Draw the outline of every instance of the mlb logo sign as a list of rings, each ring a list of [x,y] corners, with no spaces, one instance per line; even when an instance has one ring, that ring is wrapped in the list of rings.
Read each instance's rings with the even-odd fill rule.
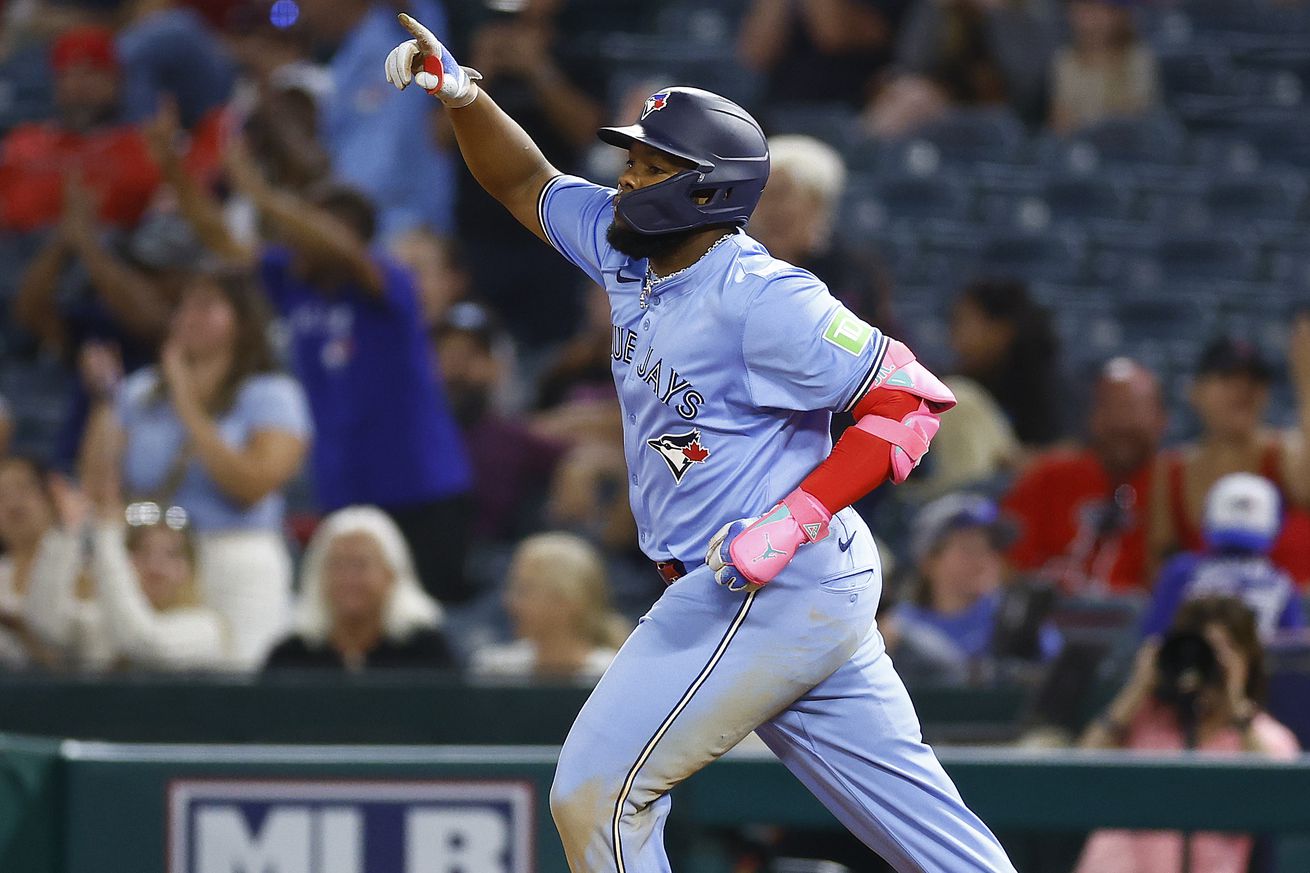
[[[530,873],[533,869],[534,792],[531,784],[515,782],[406,782],[187,780],[172,783],[169,793],[169,873]]]

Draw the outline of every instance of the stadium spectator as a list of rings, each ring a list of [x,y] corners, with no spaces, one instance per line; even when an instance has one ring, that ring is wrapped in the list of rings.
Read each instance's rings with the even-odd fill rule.
[[[451,307],[467,299],[470,294],[471,278],[457,242],[425,230],[414,230],[399,237],[388,246],[391,256],[411,271],[415,279],[425,326],[431,329],[443,324]]]
[[[185,509],[146,502],[124,506],[112,469],[99,471],[103,481],[89,485],[86,496],[64,483],[55,487],[63,525],[43,550],[33,574],[25,606],[27,622],[34,634],[59,655],[64,665],[84,670],[130,667],[152,671],[184,671],[225,668],[232,662],[228,648],[230,635],[219,613],[202,603],[195,543]]]
[[[969,660],[957,645],[941,631],[922,623],[911,624],[909,634],[898,615],[898,603],[890,591],[884,590],[878,604],[876,615],[877,628],[883,639],[886,651],[895,663],[898,675],[908,684],[943,685],[965,685],[969,678]]]
[[[603,287],[592,285],[587,289],[585,317],[572,337],[552,356],[542,364],[542,375],[538,378],[536,405],[540,413],[555,414],[583,407],[612,410],[614,427],[609,435],[619,438],[618,407],[611,368],[615,333],[611,323],[609,302]],[[572,430],[571,414],[566,414],[564,428]]]
[[[539,513],[554,470],[564,452],[564,445],[537,436],[521,419],[502,416],[495,406],[506,378],[506,363],[498,353],[498,334],[486,309],[467,301],[450,308],[444,323],[434,330],[433,339],[440,372],[455,417],[460,426],[473,470],[473,497],[476,508],[470,532],[476,541],[506,542],[528,525],[532,513]]]
[[[19,457],[0,458],[0,546],[4,547],[0,555],[0,667],[19,668],[43,657],[38,644],[24,622],[24,601],[29,590],[32,571],[47,536],[55,526],[56,514],[47,471],[35,461]]]
[[[1168,561],[1154,585],[1143,628],[1144,635],[1158,635],[1165,631],[1183,602],[1203,596],[1229,596],[1241,601],[1253,612],[1261,639],[1268,642],[1278,631],[1305,627],[1305,618],[1297,589],[1286,572],[1269,561],[1268,554],[1282,526],[1279,492],[1270,481],[1249,473],[1234,473],[1220,478],[1207,495],[1202,531],[1206,547],[1203,552],[1185,552]]]
[[[579,537],[558,532],[530,536],[519,545],[509,571],[509,582],[504,601],[514,627],[515,641],[476,650],[471,658],[470,673],[479,678],[553,678],[595,682],[605,670],[630,630],[625,620],[611,609],[604,565],[598,552]]]
[[[1158,69],[1153,52],[1138,39],[1133,17],[1136,0],[1070,0],[1067,5],[1071,42],[1058,50],[1052,62],[1051,76],[1052,88],[1049,124],[1056,133],[1067,133],[1109,118],[1139,115],[1154,109],[1159,99]]]
[[[415,227],[430,227],[445,234],[453,231],[454,178],[452,164],[433,136],[424,135],[430,128],[428,104],[398,93],[377,73],[379,57],[385,58],[390,49],[410,36],[398,23],[392,6],[372,0],[299,0],[299,22],[327,62],[333,95],[322,104],[321,140],[331,156],[335,176],[366,193],[379,206],[378,233],[384,240]],[[439,0],[411,0],[406,10],[426,23],[439,38],[446,36],[445,15]]]
[[[880,89],[867,115],[873,133],[883,136],[902,136],[935,119],[952,106],[973,107],[1008,106],[1029,122],[1041,121],[1046,113],[1045,76],[1054,45],[1053,11],[1045,0],[918,0],[906,15],[896,46],[896,74]]]
[[[603,119],[600,98],[604,91],[590,63],[581,64],[562,52],[555,21],[557,3],[522,4],[516,11],[505,11],[514,4],[487,3],[484,18],[469,37],[469,64],[484,75],[483,83],[503,109],[517,120],[554,166],[568,172],[578,171]],[[571,266],[521,225],[480,187],[461,162],[458,171],[457,226],[474,286],[517,340],[534,347],[567,339],[576,325],[582,297]],[[449,125],[445,113],[436,113],[437,124]]]
[[[285,85],[293,80],[303,82],[311,78],[322,85],[312,89],[312,93],[327,95],[332,88],[325,72],[311,61],[312,43],[305,29],[275,25],[269,0],[234,0],[217,25],[221,27],[226,47],[238,67],[238,78],[233,99],[238,105],[248,99],[248,94],[268,85]],[[284,19],[278,18],[279,24],[286,24]]]
[[[402,533],[387,514],[373,507],[356,506],[339,510],[325,519],[306,549],[301,575],[294,635],[277,644],[265,664],[265,671],[309,669],[355,672],[385,669],[448,669],[454,666],[453,656],[440,627],[443,615],[440,605],[421,589]]]
[[[1300,586],[1310,581],[1310,447],[1310,316],[1301,316],[1293,325],[1288,358],[1300,427],[1285,433],[1263,425],[1270,398],[1271,368],[1256,347],[1245,341],[1219,337],[1202,351],[1189,398],[1200,419],[1202,431],[1197,441],[1168,451],[1161,457],[1152,495],[1148,535],[1149,557],[1155,569],[1175,550],[1199,551],[1205,548],[1200,523],[1206,494],[1223,475],[1235,472],[1256,473],[1278,486],[1286,513],[1282,531],[1270,554],[1272,561],[1287,570]]]
[[[1019,440],[1028,447],[1041,447],[1055,442],[1064,436],[1060,347],[1048,310],[1034,301],[1022,280],[978,280],[966,285],[951,311],[950,342],[956,357],[956,373],[973,379],[989,392],[1007,415]]]
[[[1019,536],[1008,555],[1020,570],[1039,571],[1067,593],[1139,590],[1148,583],[1146,559],[1146,518],[1155,467],[1155,458],[1167,426],[1167,413],[1159,382],[1154,373],[1132,359],[1116,358],[1106,363],[1095,386],[1088,421],[1089,442],[1085,447],[1054,450],[1037,457],[1015,482],[1003,500],[1004,509],[1019,522]]]
[[[854,247],[841,244],[837,224],[839,202],[846,189],[847,176],[844,161],[834,148],[816,139],[802,134],[769,137],[771,168],[769,183],[751,220],[749,233],[762,243],[774,256],[814,273],[854,313],[889,334],[900,335],[891,317],[887,271],[866,246]]]
[[[1237,599],[1206,597],[1185,603],[1173,623],[1174,642],[1147,642],[1138,653],[1130,679],[1101,718],[1086,730],[1080,744],[1086,748],[1122,748],[1161,753],[1193,748],[1209,754],[1256,753],[1276,760],[1294,759],[1300,750],[1294,734],[1261,708],[1265,682],[1264,657],[1253,614]],[[1184,869],[1200,873],[1246,873],[1251,852],[1252,837],[1240,834],[1194,833],[1186,837],[1178,832],[1103,830],[1094,833],[1084,848],[1076,873],[1155,873]],[[1182,674],[1204,676],[1200,692],[1179,681]],[[1184,846],[1191,847],[1184,859]]]
[[[827,102],[858,108],[867,100],[877,74],[889,64],[899,22],[913,0],[753,0],[744,20],[738,40],[738,56],[744,65],[767,76],[764,99],[770,105]]]
[[[82,462],[88,478],[98,482],[105,464],[119,468],[126,493],[132,500],[149,500],[161,506],[180,505],[187,511],[197,536],[204,601],[220,613],[232,633],[231,668],[244,670],[261,662],[270,644],[284,631],[291,583],[291,562],[282,533],[284,507],[283,488],[300,469],[311,437],[309,410],[299,384],[277,371],[263,301],[251,276],[243,270],[225,269],[198,274],[189,284],[172,319],[158,367],[147,367],[129,376],[113,396],[102,399],[92,416]],[[87,380],[101,386],[114,383],[104,364],[87,367]]]
[[[90,208],[104,222],[124,229],[133,226],[144,212],[158,184],[159,176],[140,130],[120,122],[120,71],[110,30],[94,27],[78,27],[63,33],[51,46],[51,63],[55,77],[55,99],[58,117],[50,122],[19,124],[0,141],[0,227],[12,231],[31,231],[55,225],[63,211],[65,179],[71,175],[83,180],[91,193]]]
[[[312,470],[318,504],[327,512],[357,504],[378,505],[390,513],[406,536],[424,587],[442,602],[462,602],[472,596],[464,572],[469,517],[467,493],[471,475],[460,435],[433,370],[420,304],[411,274],[371,248],[375,233],[373,205],[357,191],[329,181],[312,187],[304,196],[269,185],[240,141],[227,150],[228,181],[249,200],[286,243],[267,246],[257,254],[262,285],[282,317],[294,369],[308,393],[316,428]],[[192,219],[222,233],[222,225],[200,215]],[[240,252],[242,245],[229,236],[222,247]]]
[[[15,320],[39,340],[42,350],[74,367],[86,345],[107,343],[117,348],[129,372],[154,362],[181,289],[201,252],[198,242],[175,216],[165,212],[151,212],[130,232],[107,230],[96,223],[91,191],[75,175],[65,182],[65,206],[61,221],[27,265],[14,304]],[[74,382],[63,431],[53,456],[63,463],[75,457],[91,403],[81,385]]]
[[[949,640],[961,656],[971,662],[994,656],[1013,656],[1031,660],[1047,659],[1057,654],[1063,644],[1057,631],[1037,618],[1025,631],[1028,639],[1011,651],[1001,651],[995,642],[1007,590],[1018,590],[1018,583],[1008,583],[1004,551],[1014,533],[1010,525],[1000,517],[996,504],[981,495],[964,493],[944,496],[926,505],[915,519],[911,547],[915,573],[908,599],[898,605],[893,614],[902,636],[924,633]]]
[[[922,501],[954,491],[975,488],[993,491],[1023,455],[1022,448],[1007,417],[987,390],[970,378],[956,375],[945,377],[943,381],[955,396],[956,403],[933,442],[931,456],[915,470],[917,481],[906,481],[904,494],[914,500]]]
[[[166,95],[177,102],[183,123],[188,128],[196,127],[210,113],[223,105],[231,93],[236,77],[235,63],[227,49],[196,10],[177,0],[148,0],[127,5],[128,20],[117,35],[116,44],[123,68],[123,100],[125,119],[130,122],[143,122],[154,116],[158,110],[161,96]]]
[[[620,408],[615,394],[611,363],[623,350],[616,348],[607,295],[598,285],[590,287],[587,299],[587,319],[571,341],[561,348],[538,382],[538,408],[532,417],[532,431],[540,437],[568,447],[567,454],[558,462],[546,507],[546,524],[572,531],[601,544],[610,560],[636,549],[636,528],[626,494],[627,469],[622,449]]]

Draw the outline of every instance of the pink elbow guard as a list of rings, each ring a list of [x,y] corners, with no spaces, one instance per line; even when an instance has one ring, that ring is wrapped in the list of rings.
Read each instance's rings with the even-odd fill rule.
[[[940,415],[957,404],[953,393],[934,375],[919,363],[909,348],[899,341],[892,341],[885,355],[878,374],[870,391],[894,389],[921,399],[919,406],[899,421],[877,415],[864,415],[855,426],[891,444],[891,479],[896,484],[903,483],[929,450],[929,444],[940,428]]]

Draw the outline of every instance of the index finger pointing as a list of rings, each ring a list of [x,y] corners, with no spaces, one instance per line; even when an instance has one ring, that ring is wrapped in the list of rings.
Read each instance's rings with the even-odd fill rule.
[[[398,13],[398,20],[416,39],[425,55],[440,55],[441,46],[434,34],[418,21],[405,13]]]

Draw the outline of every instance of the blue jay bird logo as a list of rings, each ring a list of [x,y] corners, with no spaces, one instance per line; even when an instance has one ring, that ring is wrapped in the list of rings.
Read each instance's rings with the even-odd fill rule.
[[[653,112],[661,110],[668,104],[668,92],[660,92],[647,97],[639,119],[644,119]]]

